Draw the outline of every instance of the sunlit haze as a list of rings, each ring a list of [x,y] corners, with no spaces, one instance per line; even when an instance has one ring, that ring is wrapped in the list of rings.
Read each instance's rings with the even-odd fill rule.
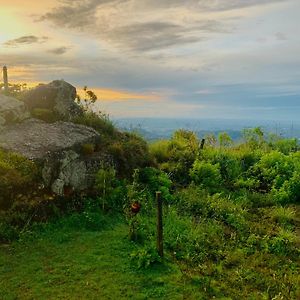
[[[220,118],[227,119],[244,119],[297,121],[300,110],[300,51],[299,20],[300,0],[191,0],[187,1],[165,0],[80,0],[40,1],[0,0],[0,64],[9,66],[9,79],[14,82],[48,82],[55,79],[63,79],[73,84],[79,89],[86,85],[97,93],[100,100],[96,105],[114,117]]]

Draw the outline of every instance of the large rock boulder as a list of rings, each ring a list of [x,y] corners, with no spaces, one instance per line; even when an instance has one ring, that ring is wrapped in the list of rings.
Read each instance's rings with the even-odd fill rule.
[[[82,125],[77,125],[70,122],[58,122],[49,124],[43,121],[35,119],[29,119],[19,124],[14,124],[7,126],[0,133],[0,148],[21,154],[21,155],[38,163],[41,168],[41,175],[45,186],[49,188],[55,193],[60,195],[64,195],[66,190],[79,191],[87,190],[93,187],[96,173],[107,158],[100,151],[93,152],[101,140],[101,136],[93,129]],[[85,153],[84,148],[92,150]]]
[[[22,121],[29,117],[29,113],[26,109],[24,103],[12,97],[5,96],[0,94],[0,127],[9,124]]]
[[[34,111],[36,109],[43,109],[50,110],[56,113],[60,116],[65,120],[70,120],[74,116],[82,113],[80,106],[75,102],[76,96],[76,88],[70,84],[62,80],[55,80],[48,84],[42,84],[33,89],[29,90],[24,96],[23,98],[26,105],[30,111]]]

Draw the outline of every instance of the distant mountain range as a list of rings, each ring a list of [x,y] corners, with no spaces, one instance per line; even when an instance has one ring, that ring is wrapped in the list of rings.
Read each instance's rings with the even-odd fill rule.
[[[139,133],[146,139],[150,141],[160,139],[169,138],[176,129],[184,129],[196,132],[199,137],[203,137],[207,134],[213,134],[217,135],[221,132],[226,131],[231,137],[235,141],[239,140],[242,136],[242,130],[248,128],[261,127],[266,132],[274,133],[284,137],[291,137],[300,139],[300,122],[295,122],[264,120],[252,120],[230,119],[188,119],[154,118],[120,118],[113,120],[117,127],[130,131],[134,131]]]

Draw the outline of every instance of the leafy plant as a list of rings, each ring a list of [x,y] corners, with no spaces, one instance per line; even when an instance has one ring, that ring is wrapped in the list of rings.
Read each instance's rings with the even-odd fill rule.
[[[116,172],[114,168],[110,166],[105,168],[104,167],[99,170],[96,175],[95,182],[96,189],[98,190],[101,195],[102,201],[102,208],[104,211],[105,206],[105,202],[107,199],[110,193],[112,192],[116,178]]]
[[[219,164],[213,164],[209,162],[199,161],[201,160],[196,160],[193,165],[192,169],[190,171],[190,176],[193,181],[197,184],[204,186],[208,188],[214,189],[220,186],[222,178],[221,179],[220,166]]]

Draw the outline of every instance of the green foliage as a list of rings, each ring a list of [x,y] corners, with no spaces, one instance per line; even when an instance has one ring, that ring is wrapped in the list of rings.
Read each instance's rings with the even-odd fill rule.
[[[151,145],[150,150],[155,159],[159,164],[159,168],[170,175],[171,180],[175,183],[185,185],[189,183],[189,170],[192,166],[194,161],[198,155],[199,147],[199,140],[194,132],[189,131],[185,130],[177,130],[173,135],[170,141],[160,141]]]
[[[219,143],[221,147],[229,147],[233,145],[233,141],[229,135],[225,132],[221,132],[223,133],[220,133],[218,137]]]
[[[295,217],[295,209],[289,207],[285,207],[279,206],[278,207],[274,207],[270,213],[271,216],[273,220],[283,226],[287,226],[292,225],[293,221],[293,220]]]
[[[94,128],[97,131],[101,134],[103,134],[109,137],[114,135],[116,134],[116,130],[112,122],[106,114],[102,113],[97,113],[90,111],[86,111],[81,115],[75,116],[72,120],[72,122]]]
[[[200,160],[196,160],[194,163],[190,173],[191,178],[195,183],[211,189],[214,189],[220,186],[221,182],[220,164],[213,164],[209,162],[205,162]]]
[[[171,187],[172,185],[172,181],[171,181],[166,173],[157,169],[151,167],[147,167],[147,168],[142,169],[139,174],[139,182],[146,188],[147,188],[149,193],[153,196],[154,196],[157,191],[161,191],[163,199],[169,204],[172,200],[172,196],[170,192]]]
[[[263,147],[265,143],[264,135],[265,135],[261,127],[255,127],[257,128],[252,128],[244,129],[243,131],[243,135],[245,143],[251,148],[254,149]]]
[[[296,239],[295,234],[289,230],[286,230],[281,228],[275,237],[271,238],[269,244],[270,244],[269,248],[271,253],[277,254],[280,255],[289,255]]]
[[[290,139],[285,139],[276,135],[270,135],[269,140],[269,146],[274,150],[276,150],[283,153],[284,154],[289,154],[289,153],[297,151],[299,148],[298,144],[297,139],[294,138]]]
[[[34,118],[40,119],[48,123],[52,123],[61,119],[61,117],[56,113],[49,109],[37,108],[36,108],[32,110],[31,113]]]
[[[19,237],[19,233],[17,229],[15,227],[4,220],[0,220],[0,245],[2,241],[3,242],[11,242],[15,240]]]
[[[152,244],[147,244],[147,245],[132,252],[130,256],[132,263],[137,266],[138,269],[144,269],[148,268],[154,264],[160,262],[161,262],[161,258],[160,258],[154,245]]]
[[[175,285],[175,295],[167,295],[165,289],[172,276],[166,275],[167,280],[157,288],[157,294],[153,295],[152,282],[148,283],[151,287],[144,298],[237,299],[298,299],[300,294],[299,287],[299,239],[295,233],[299,228],[299,208],[296,204],[292,207],[280,205],[299,201],[300,191],[300,153],[296,152],[297,142],[274,139],[267,141],[262,130],[258,128],[245,131],[245,143],[233,146],[224,133],[220,142],[221,147],[214,147],[214,140],[199,150],[199,140],[193,132],[178,130],[169,141],[160,141],[149,146],[136,134],[123,133],[113,129],[114,135],[99,127],[102,137],[101,145],[115,162],[115,169],[104,165],[97,174],[95,185],[99,194],[93,199],[76,199],[80,203],[67,212],[72,214],[59,219],[58,225],[44,225],[47,230],[36,233],[33,227],[24,227],[20,242],[43,242],[50,236],[49,248],[65,249],[52,242],[70,244],[70,251],[78,250],[72,259],[76,259],[86,252],[90,253],[81,265],[94,267],[84,275],[94,274],[107,255],[119,249],[115,256],[109,256],[104,266],[113,269],[113,279],[125,271],[128,277],[138,274],[137,278],[157,270],[161,271],[167,263],[180,270],[180,279]],[[154,245],[156,237],[156,209],[155,194],[158,190],[162,192],[163,203],[165,259],[160,260]],[[16,222],[1,222],[0,223],[0,239],[7,241],[14,239],[19,233]],[[18,168],[20,164],[15,162],[12,167],[11,162],[1,154],[0,165],[0,174],[5,181],[10,167],[24,175]],[[116,217],[121,224],[115,231],[113,220],[107,221],[107,216],[100,212],[101,200],[105,213],[123,211],[127,222]],[[137,201],[142,209],[136,214],[131,205]],[[139,288],[147,286],[150,276],[143,282],[139,281]],[[55,203],[59,216],[63,210]],[[31,216],[35,216],[39,210],[33,210]],[[107,254],[102,251],[108,245]],[[50,208],[46,206],[41,210],[46,211]],[[20,216],[26,224],[27,218]],[[119,257],[123,259],[120,268]],[[0,261],[0,268],[6,264]],[[73,237],[69,235],[76,229]],[[95,253],[88,252],[91,247]],[[87,239],[90,234],[93,241]],[[76,238],[81,242],[76,245]],[[11,179],[16,177],[12,172]],[[89,298],[94,297],[91,291]],[[63,198],[61,202],[67,205]],[[129,241],[128,230],[131,236]]]
[[[132,174],[134,169],[139,168],[145,167],[151,164],[151,159],[149,151],[148,145],[144,139],[137,135],[133,133],[123,133],[119,135],[119,138],[112,142],[108,147],[108,153],[112,156],[120,175],[128,177]]]
[[[104,210],[105,206],[105,201],[107,201],[107,198],[112,191],[113,191],[114,185],[116,181],[116,172],[114,168],[110,166],[106,168],[102,168],[97,172],[95,180],[95,184],[96,188],[99,192],[101,194],[102,200],[102,207]]]
[[[243,158],[239,152],[235,152],[235,151],[222,148],[220,149],[214,149],[208,148],[201,152],[200,159],[206,161],[215,165],[219,165],[220,172],[224,183],[228,188],[232,187],[237,179],[241,177],[243,170],[243,163],[244,165]]]
[[[13,204],[16,199],[22,195],[26,195],[30,193],[33,189],[37,187],[38,168],[33,162],[28,160],[17,154],[0,151],[0,210],[4,209],[8,209]]]
[[[157,163],[161,163],[166,162],[169,160],[169,150],[170,142],[167,140],[160,140],[150,144],[149,149],[151,154],[155,159]]]

